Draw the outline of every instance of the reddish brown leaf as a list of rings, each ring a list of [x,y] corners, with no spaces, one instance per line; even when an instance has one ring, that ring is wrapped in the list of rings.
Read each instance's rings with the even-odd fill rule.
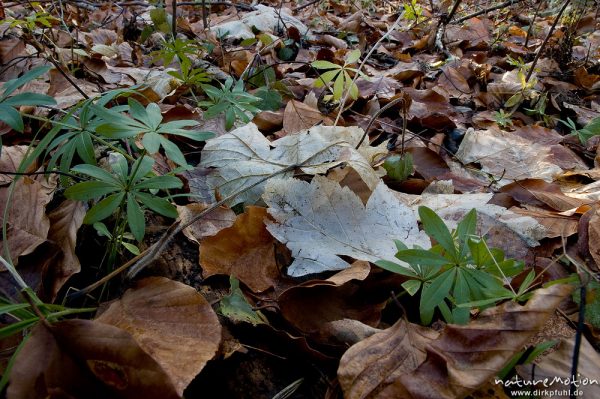
[[[265,208],[249,206],[244,213],[238,216],[233,226],[222,230],[214,236],[206,238],[200,245],[200,263],[205,277],[220,274],[234,276],[255,292],[261,292],[273,287],[280,274],[275,260],[274,245],[275,241],[266,228],[264,224],[267,213]]]
[[[326,125],[332,125],[333,123],[330,118],[324,115],[317,109],[295,100],[290,100],[285,107],[283,119],[283,128],[287,134],[293,134],[305,129],[308,129],[320,122]]]
[[[586,203],[587,201],[567,196],[563,193],[559,186],[553,183],[549,183],[539,179],[526,179],[503,186],[500,191],[508,194],[517,201],[521,203],[540,207],[547,206],[557,211],[564,211],[576,208]]]
[[[588,238],[589,247],[589,251],[598,268],[600,269],[600,211],[596,210],[595,214],[592,215],[589,221],[588,232],[589,240]]]
[[[86,212],[83,202],[66,200],[57,208],[48,215],[50,222],[50,229],[48,233],[48,239],[58,246],[62,253],[57,257],[50,270],[46,271],[46,286],[50,288],[47,294],[52,301],[62,286],[69,278],[72,275],[79,272],[81,268],[79,260],[76,255],[75,250],[78,230],[81,226]]]
[[[221,338],[221,326],[210,304],[193,288],[184,284],[161,277],[150,277],[138,282],[134,288],[126,291],[122,298],[114,303],[95,320],[99,322],[113,325],[130,333],[135,341],[164,371],[178,395],[182,396],[184,390],[191,381],[214,356],[218,349]]]
[[[189,239],[199,244],[205,237],[216,235],[220,231],[225,228],[232,226],[236,218],[235,214],[231,209],[224,207],[220,207],[207,214],[199,220],[183,230],[184,235]],[[177,206],[177,209],[181,223],[186,224],[194,217],[205,210],[209,206],[201,203],[193,203],[183,206]]]
[[[368,338],[351,347],[342,357],[338,371],[338,377],[346,398],[450,398],[463,397],[484,384],[500,370],[544,324],[557,306],[572,290],[572,286],[556,285],[549,288],[538,290],[525,306],[511,302],[486,310],[466,326],[447,325],[439,335],[431,330],[399,321],[392,327]]]
[[[18,356],[11,373],[7,394],[7,399],[44,399],[50,397],[102,398],[117,397],[128,399],[140,398],[159,399],[180,398],[168,376],[158,363],[140,347],[129,333],[117,327],[95,321],[81,320],[68,320],[53,324],[50,329],[40,324],[33,331]]]

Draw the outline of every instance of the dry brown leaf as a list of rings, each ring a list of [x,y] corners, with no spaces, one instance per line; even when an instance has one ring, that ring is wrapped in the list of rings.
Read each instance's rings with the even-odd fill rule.
[[[224,229],[214,236],[204,239],[200,246],[200,262],[205,278],[217,274],[223,274],[232,276],[240,280],[254,292],[261,292],[273,287],[280,275],[275,258],[274,246],[275,240],[267,230],[263,221],[268,217],[266,209],[261,207],[249,206],[244,213],[237,217],[232,227]]]
[[[588,230],[588,237],[589,251],[598,268],[600,268],[600,211],[596,210],[596,211],[591,217],[589,221]]]
[[[542,209],[524,209],[517,207],[511,207],[510,211],[520,215],[532,217],[546,228],[546,236],[550,238],[557,237],[568,237],[576,233],[578,229],[578,217],[560,215],[560,214]]]
[[[68,320],[55,323],[49,329],[41,324],[34,329],[18,356],[11,372],[7,394],[7,399],[44,399],[50,397],[81,398],[97,399],[115,397],[130,399],[140,398],[157,399],[171,399],[180,398],[168,376],[158,363],[140,347],[129,333],[117,327],[95,321],[83,320]],[[99,384],[98,379],[106,385]]]
[[[293,134],[312,127],[321,122],[325,125],[333,125],[333,121],[328,117],[324,115],[317,109],[295,100],[289,100],[284,111],[283,122],[283,128],[286,134]]]
[[[9,208],[7,224],[8,228],[8,247],[13,262],[17,265],[19,256],[30,254],[40,245],[46,241],[50,227],[50,222],[46,214],[46,207],[54,195],[57,180],[55,175],[48,180],[41,175],[34,178],[25,175],[16,183],[9,203],[9,187],[0,187],[0,209]]]
[[[369,274],[369,262],[357,261],[350,268],[338,273],[327,280],[312,280],[286,290],[277,299],[282,314],[290,323],[303,332],[328,341],[335,329],[331,322],[347,319],[355,320],[373,327],[378,323],[383,305],[387,299],[373,294],[369,291],[368,284],[362,286],[357,282],[364,280]]]
[[[342,357],[338,371],[338,377],[346,399],[361,398],[452,398],[463,397],[484,384],[500,370],[544,324],[558,305],[571,291],[573,287],[566,285],[555,285],[549,288],[538,290],[525,306],[510,302],[483,312],[466,326],[447,325],[439,335],[431,330],[408,324],[402,319],[392,327],[374,335],[351,347]]]
[[[53,211],[48,216],[50,220],[50,228],[48,234],[48,239],[58,246],[62,252],[52,265],[50,270],[45,271],[50,275],[45,276],[46,284],[49,288],[47,295],[53,300],[62,286],[69,278],[72,275],[79,272],[81,268],[79,260],[75,254],[75,250],[78,230],[81,226],[86,212],[84,202],[65,200]]]
[[[202,369],[208,361],[214,357],[219,347],[221,336],[221,327],[219,321],[210,304],[194,288],[178,282],[161,277],[150,277],[137,282],[135,287],[125,292],[122,298],[114,303],[95,320],[99,322],[113,325],[130,333],[135,341],[164,371],[178,395],[182,396],[185,388]]]
[[[533,364],[517,366],[517,371],[523,379],[542,381],[547,377],[551,383],[546,387],[539,383],[536,388],[552,392],[568,390],[569,385],[554,380],[557,376],[564,381],[571,378],[571,369],[573,360],[575,341],[575,336],[567,339],[562,339],[554,351],[535,362],[535,366],[532,379],[532,370]],[[598,380],[598,370],[600,370],[600,355],[585,337],[583,337],[579,351],[578,378],[581,382],[585,379],[592,380]],[[576,390],[583,392],[576,397],[591,398],[596,398],[600,397],[600,386],[597,382],[588,384],[581,384]],[[558,395],[552,397],[561,398],[568,398],[568,395]],[[539,396],[546,397],[544,394]]]
[[[218,207],[194,223],[183,230],[183,234],[190,240],[199,244],[206,237],[213,236],[223,229],[232,226],[236,218],[235,214],[231,209],[224,207]],[[181,224],[186,224],[194,217],[206,209],[208,205],[201,203],[194,203],[183,206],[176,206]]]
[[[526,179],[506,185],[499,190],[508,194],[517,201],[522,204],[526,204],[540,207],[547,206],[557,211],[566,211],[581,206],[587,201],[570,197],[565,195],[557,184],[553,183],[549,183],[540,179]]]

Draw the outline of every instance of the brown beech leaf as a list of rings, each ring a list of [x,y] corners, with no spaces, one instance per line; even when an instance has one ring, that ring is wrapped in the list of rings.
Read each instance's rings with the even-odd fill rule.
[[[463,397],[489,381],[534,334],[539,331],[558,305],[571,291],[573,287],[566,285],[555,285],[549,288],[537,290],[525,306],[510,302],[494,308],[487,309],[467,325],[448,325],[439,333],[400,320],[392,327],[374,335],[351,347],[342,357],[338,371],[338,377],[346,399],[361,398],[452,398]]]
[[[523,204],[538,206],[547,206],[557,211],[564,211],[579,207],[588,201],[567,196],[563,193],[558,185],[554,183],[549,183],[539,179],[526,179],[506,185],[499,190],[508,194],[517,201]]]
[[[333,123],[331,119],[324,115],[317,109],[296,100],[290,100],[285,107],[283,118],[283,130],[288,134],[293,134],[312,127],[322,121],[324,125],[332,125]]]
[[[600,268],[600,211],[596,210],[596,211],[591,217],[589,221],[588,230],[588,239],[589,251],[598,268]]]
[[[563,338],[554,351],[538,359],[534,364],[520,365],[516,368],[519,375],[527,380],[543,381],[546,377],[550,382],[547,387],[542,383],[538,383],[536,388],[550,392],[557,391],[568,390],[568,385],[558,381],[554,381],[554,377],[558,377],[565,381],[571,379],[571,372],[575,343],[575,335],[570,338]],[[588,380],[598,380],[598,371],[600,368],[600,355],[585,337],[582,337],[581,346],[579,350],[578,377],[579,381]],[[576,388],[583,393],[576,396],[586,398],[596,398],[600,397],[600,385],[597,383],[590,383],[586,384],[582,383]],[[567,395],[560,395],[559,398],[567,398]],[[549,397],[544,395],[540,397]]]
[[[86,211],[84,203],[79,201],[74,201],[66,200],[57,208],[48,215],[50,222],[50,229],[48,233],[48,239],[60,247],[61,253],[52,266],[50,270],[46,271],[47,275],[46,279],[52,279],[45,285],[49,285],[49,292],[47,293],[50,298],[54,299],[62,286],[67,280],[72,275],[79,272],[81,268],[80,262],[75,253],[75,249],[78,229],[81,227]]]
[[[232,226],[222,230],[214,236],[204,239],[200,247],[200,262],[205,278],[217,274],[223,274],[233,276],[241,281],[254,292],[261,292],[271,288],[280,275],[275,258],[275,240],[267,230],[263,221],[268,217],[266,209],[261,207],[249,206],[244,213],[238,216]]]
[[[48,179],[42,176],[38,176],[34,179],[28,176],[23,176],[16,183],[9,203],[9,188],[5,187],[0,187],[0,209],[4,209],[9,205],[7,225],[8,225],[7,240],[11,256],[16,265],[18,257],[32,253],[38,246],[46,241],[51,222],[46,215],[46,207],[52,198],[57,180],[55,176]]]
[[[42,399],[53,397],[100,399],[114,397],[129,399],[141,398],[158,399],[173,399],[182,397],[176,391],[174,385],[160,365],[140,347],[129,333],[117,327],[95,321],[83,320],[68,320],[55,323],[49,328],[39,324],[33,331],[18,356],[12,370],[7,391],[7,399]]]
[[[351,267],[340,272],[325,280],[312,280],[286,290],[277,299],[282,315],[293,325],[305,333],[312,334],[327,340],[331,332],[331,326],[327,323],[348,319],[359,321],[372,327],[378,323],[383,305],[387,298],[373,296],[367,287],[356,283],[367,278],[370,268],[368,262],[362,261],[355,261]]]
[[[199,244],[205,237],[213,236],[223,229],[231,226],[234,222],[236,218],[235,214],[231,209],[224,207],[219,207],[205,215],[202,219],[194,223],[183,230],[183,234],[190,240]],[[201,203],[193,203],[182,206],[177,206],[177,209],[181,223],[185,224],[198,214],[206,209],[208,205]]]
[[[178,395],[182,396],[184,390],[191,381],[214,356],[219,347],[221,336],[221,325],[211,306],[202,295],[193,288],[184,284],[161,277],[150,277],[137,282],[135,287],[125,292],[122,298],[114,303],[95,320],[99,322],[113,325],[130,333],[135,341],[165,372]]]

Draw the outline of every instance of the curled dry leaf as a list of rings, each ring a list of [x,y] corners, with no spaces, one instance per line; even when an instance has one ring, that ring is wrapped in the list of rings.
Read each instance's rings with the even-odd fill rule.
[[[268,216],[266,209],[254,206],[248,206],[244,213],[238,216],[232,226],[222,230],[212,237],[205,238],[200,247],[200,263],[205,278],[217,274],[223,274],[232,276],[240,280],[254,292],[261,292],[273,287],[280,275],[275,256],[275,241],[265,226],[265,220]]]
[[[346,399],[363,398],[452,398],[463,397],[484,384],[500,370],[544,324],[558,305],[572,290],[571,286],[555,285],[549,288],[537,290],[525,306],[511,302],[486,310],[467,325],[447,325],[439,334],[432,330],[400,320],[395,325],[352,346],[342,357],[338,371],[338,378]]]
[[[534,379],[538,381],[548,378],[552,383],[546,387],[538,385],[538,388],[548,392],[568,390],[569,385],[554,380],[557,376],[564,381],[571,378],[570,371],[572,366],[573,360],[575,341],[575,337],[568,339],[562,339],[554,351],[535,362],[535,370],[533,364],[517,366],[517,371],[520,376],[528,380]],[[598,380],[598,370],[600,370],[600,355],[584,336],[579,351],[578,378],[581,382],[585,379],[592,380]],[[576,390],[584,392],[578,397],[589,398],[595,398],[600,397],[600,384],[596,383],[582,384]],[[567,398],[567,394],[554,397]]]
[[[223,229],[232,226],[236,217],[234,212],[230,208],[220,207],[210,212],[199,220],[183,230],[183,234],[190,240],[199,244],[205,237],[213,236]],[[190,221],[193,217],[202,212],[208,207],[206,204],[198,203],[193,203],[182,206],[177,206],[177,209],[181,223],[185,224]]]
[[[54,299],[62,286],[69,278],[72,275],[79,272],[81,268],[79,260],[75,253],[76,242],[77,238],[77,231],[81,227],[86,211],[85,205],[79,201],[75,201],[65,200],[53,211],[48,215],[50,222],[50,228],[48,234],[48,239],[60,247],[61,253],[52,266],[46,273],[50,273],[50,282],[45,285],[50,285],[50,291],[47,293],[50,298]]]
[[[377,185],[379,178],[365,157],[380,150],[376,148],[370,149],[362,148],[358,151],[354,149],[362,130],[358,128],[330,127],[317,127],[270,142],[261,133],[254,124],[250,123],[227,134],[207,141],[202,153],[201,167],[217,168],[206,176],[208,185],[212,191],[216,191],[222,198],[243,190],[263,178],[288,166],[303,163],[302,172],[309,174],[325,173],[331,168],[345,162],[352,166],[371,189]],[[233,202],[251,204],[258,201],[264,190],[264,182],[237,196]],[[283,177],[291,177],[292,172],[279,175]]]
[[[161,277],[151,277],[139,281],[134,288],[126,291],[122,298],[114,303],[95,320],[99,322],[113,325],[130,333],[137,345],[157,363],[167,376],[169,384],[173,386],[178,396],[182,396],[184,390],[191,381],[214,356],[218,350],[221,338],[221,326],[210,304],[193,288],[184,284]]]
[[[52,199],[57,180],[55,175],[47,180],[42,174],[34,178],[27,176],[22,176],[16,183],[9,202],[10,191],[8,186],[0,187],[0,209],[4,210],[8,206],[7,234],[8,248],[14,263],[18,264],[18,257],[32,253],[37,247],[46,241],[50,227],[50,222],[46,214],[46,206]],[[4,147],[2,151],[1,166],[7,167],[9,171],[14,171],[23,158],[25,151],[21,148]]]
[[[95,321],[83,320],[68,320],[55,323],[49,328],[40,324],[34,329],[18,356],[12,370],[7,391],[7,399],[44,399],[50,397],[89,398],[96,399],[114,397],[129,399],[141,398],[156,399],[175,399],[180,397],[167,373],[148,353],[143,350],[129,333],[117,327]]]
[[[266,186],[264,199],[275,222],[267,222],[267,228],[271,234],[290,249],[295,259],[288,269],[288,274],[295,277],[319,272],[346,269],[349,265],[340,255],[350,256],[355,259],[374,262],[381,259],[393,260],[397,250],[393,240],[397,238],[410,247],[416,243],[424,248],[430,247],[430,240],[424,233],[419,231],[415,214],[410,208],[401,203],[383,183],[378,184],[365,206],[360,198],[346,187],[342,188],[339,184],[321,176],[315,176],[311,183],[295,179],[271,179]]]
[[[476,131],[472,129],[468,129],[456,155],[459,160],[465,164],[472,163],[480,163],[483,171],[494,176],[502,186],[510,183],[514,180],[520,180],[528,178],[541,179],[547,181],[552,181],[554,176],[561,174],[563,170],[557,163],[551,150],[551,146],[530,141],[513,133],[491,128],[484,131]]]

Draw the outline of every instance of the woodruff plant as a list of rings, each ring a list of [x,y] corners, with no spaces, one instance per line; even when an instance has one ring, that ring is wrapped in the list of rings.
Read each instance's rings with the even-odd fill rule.
[[[469,321],[470,308],[490,306],[504,299],[512,299],[521,300],[526,298],[526,292],[535,278],[535,272],[530,272],[517,293],[504,286],[509,283],[508,279],[521,272],[523,268],[523,263],[512,259],[505,259],[503,251],[496,248],[489,248],[484,238],[476,235],[476,210],[472,210],[459,222],[456,229],[451,232],[439,216],[431,209],[421,206],[419,212],[424,231],[437,242],[430,250],[417,247],[410,249],[400,241],[395,241],[398,249],[396,257],[406,265],[383,260],[375,263],[380,267],[409,278],[401,286],[412,296],[420,291],[420,316],[423,324],[431,324],[436,307],[440,311],[445,320],[450,323],[465,324]]]

